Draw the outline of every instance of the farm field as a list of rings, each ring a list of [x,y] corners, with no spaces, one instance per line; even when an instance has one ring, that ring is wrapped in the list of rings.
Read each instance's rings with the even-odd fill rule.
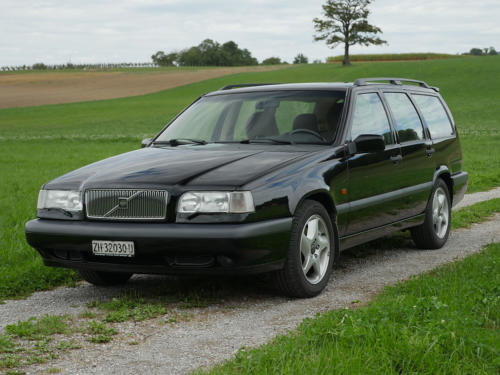
[[[106,99],[125,97],[146,94],[216,77],[244,72],[276,70],[283,67],[261,66],[252,67],[235,67],[217,68],[213,67],[195,68],[135,68],[110,71],[90,71],[76,70],[53,72],[55,71],[31,71],[20,73],[0,73],[0,108],[32,106]]]
[[[45,268],[35,252],[24,241],[24,223],[35,216],[37,193],[43,183],[75,168],[108,156],[138,148],[141,139],[153,135],[178,112],[198,96],[231,83],[267,82],[350,81],[360,77],[377,76],[399,76],[425,80],[440,88],[455,117],[461,137],[465,160],[465,168],[470,174],[470,191],[483,191],[500,185],[498,169],[500,165],[500,125],[498,104],[500,100],[500,57],[462,58],[428,61],[361,64],[346,69],[336,65],[313,65],[295,66],[288,69],[264,72],[248,72],[216,78],[146,95],[108,100],[30,107],[0,109],[0,234],[0,299],[17,297],[39,290],[74,281],[77,277],[70,271]],[[0,85],[0,95],[4,95],[5,89]]]

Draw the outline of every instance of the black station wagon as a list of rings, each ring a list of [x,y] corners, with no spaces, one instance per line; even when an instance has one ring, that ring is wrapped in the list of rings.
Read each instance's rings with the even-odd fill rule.
[[[468,184],[468,174],[462,170],[462,155],[457,131],[451,114],[438,89],[420,81],[397,78],[365,78],[352,83],[333,83],[232,85],[202,96],[171,121],[155,138],[143,141],[143,148],[94,163],[59,177],[43,186],[38,199],[37,219],[26,223],[27,241],[40,253],[46,265],[74,268],[91,284],[104,285],[124,283],[135,273],[174,274],[216,274],[270,273],[283,293],[296,297],[312,297],[324,289],[341,251],[392,232],[410,228],[416,247],[431,249],[443,247],[449,235],[451,207],[462,199]]]

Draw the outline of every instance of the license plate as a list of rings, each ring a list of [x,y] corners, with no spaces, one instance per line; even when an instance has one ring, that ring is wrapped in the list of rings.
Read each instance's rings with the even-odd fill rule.
[[[134,242],[128,241],[112,241],[92,240],[92,251],[94,255],[105,256],[133,257],[135,254]]]

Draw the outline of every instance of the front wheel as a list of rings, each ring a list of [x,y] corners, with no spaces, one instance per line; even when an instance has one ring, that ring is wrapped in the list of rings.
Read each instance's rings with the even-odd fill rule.
[[[305,201],[297,211],[293,219],[291,239],[284,268],[275,274],[276,285],[285,294],[291,297],[307,298],[317,295],[326,287],[331,273],[334,256],[334,232],[329,214],[321,204],[315,201]]]
[[[439,249],[446,243],[449,236],[451,223],[451,204],[450,195],[447,184],[441,179],[438,179],[429,200],[425,213],[425,220],[423,224],[417,227],[411,229],[412,238],[418,248],[427,249]]]
[[[133,274],[131,273],[125,273],[109,272],[86,270],[81,269],[77,271],[83,279],[88,282],[94,285],[99,286],[108,286],[124,284],[128,281]]]

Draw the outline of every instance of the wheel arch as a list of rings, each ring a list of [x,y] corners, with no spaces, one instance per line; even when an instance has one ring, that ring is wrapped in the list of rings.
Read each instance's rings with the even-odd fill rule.
[[[451,177],[451,173],[448,167],[446,166],[441,166],[435,171],[433,179],[433,186],[435,186],[437,179],[441,179],[445,182],[447,186],[449,191],[450,200],[451,205],[453,205],[453,197],[454,193],[453,186],[453,181]]]

